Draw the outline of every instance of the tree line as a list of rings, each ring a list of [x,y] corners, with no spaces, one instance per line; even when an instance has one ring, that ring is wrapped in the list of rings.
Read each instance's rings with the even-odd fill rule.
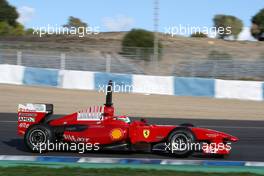
[[[0,0],[0,35],[21,35],[32,34],[33,30],[31,29],[25,29],[25,27],[17,21],[19,14],[14,6],[10,5],[6,0]],[[227,27],[231,27],[231,33],[226,31],[225,30],[222,34],[218,34],[217,38],[224,39],[232,35],[236,39],[243,28],[243,22],[238,18],[234,16],[230,15],[218,14],[220,15],[215,15],[213,19],[214,27],[218,28],[222,28],[226,29]],[[264,8],[251,18],[252,25],[251,26],[251,33],[253,37],[260,41],[264,41]],[[87,27],[87,23],[82,21],[78,18],[70,16],[67,24],[63,25],[65,27]],[[208,36],[200,32],[198,32],[191,35],[191,37],[206,37]],[[145,45],[149,46],[149,42]],[[139,33],[143,33],[140,30]],[[135,33],[135,31],[132,32]]]

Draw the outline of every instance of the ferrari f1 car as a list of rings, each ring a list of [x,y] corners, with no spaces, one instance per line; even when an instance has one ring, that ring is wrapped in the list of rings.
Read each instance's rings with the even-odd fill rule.
[[[159,151],[170,154],[177,157],[186,157],[190,155],[194,152],[200,152],[206,155],[212,155],[225,156],[229,154],[231,149],[231,142],[237,142],[238,138],[228,134],[214,130],[196,127],[191,124],[171,125],[161,125],[149,124],[145,119],[130,121],[129,116],[118,116],[114,115],[114,109],[112,101],[112,81],[109,81],[107,86],[106,103],[102,106],[94,106],[84,110],[76,112],[72,114],[57,118],[53,118],[53,104],[19,104],[18,111],[18,134],[24,137],[24,142],[27,148],[33,152],[39,152],[41,148],[41,144],[54,143],[82,143],[96,145],[99,150],[112,150],[141,151],[146,151],[150,152]]]

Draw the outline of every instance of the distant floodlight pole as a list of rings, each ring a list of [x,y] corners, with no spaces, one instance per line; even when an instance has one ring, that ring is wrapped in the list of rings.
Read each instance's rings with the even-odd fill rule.
[[[158,68],[159,49],[159,38],[158,34],[159,30],[159,0],[154,0],[154,19],[153,17],[154,23],[154,41],[153,58],[153,63],[154,61],[156,72]]]

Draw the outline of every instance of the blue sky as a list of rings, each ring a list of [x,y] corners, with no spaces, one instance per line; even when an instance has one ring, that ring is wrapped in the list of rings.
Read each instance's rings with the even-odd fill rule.
[[[54,24],[60,25],[65,24],[69,16],[73,16],[78,17],[92,26],[100,26],[100,31],[123,30],[127,30],[131,28],[143,28],[151,30],[153,29],[153,0],[102,0],[88,1],[90,0],[76,0],[72,1],[52,0],[39,1],[33,0],[8,0],[9,3],[17,7],[23,17],[22,21],[26,27],[46,26],[47,24],[56,25]],[[180,1],[174,0],[160,0],[160,27],[159,29],[162,33],[165,26],[174,26],[178,24],[196,26],[212,26],[212,19],[215,14],[227,14],[236,16],[242,20],[245,26],[250,27],[251,24],[250,19],[255,14],[262,8],[264,8],[264,0],[258,0],[188,0]]]

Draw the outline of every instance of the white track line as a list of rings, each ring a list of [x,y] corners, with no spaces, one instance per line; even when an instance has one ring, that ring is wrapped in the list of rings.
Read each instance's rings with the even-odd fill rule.
[[[17,121],[0,121],[0,123],[17,123]]]

